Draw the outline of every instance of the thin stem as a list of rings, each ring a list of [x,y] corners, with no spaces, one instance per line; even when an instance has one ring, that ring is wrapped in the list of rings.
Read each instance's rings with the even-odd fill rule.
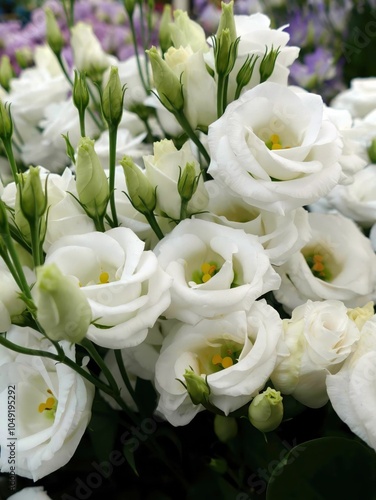
[[[17,185],[19,183],[17,175],[18,171],[17,165],[14,156],[13,151],[12,144],[11,140],[4,140],[3,138],[3,143],[5,150],[11,169],[14,180]]]
[[[0,344],[13,351],[18,352],[22,354],[29,355],[44,357],[54,360],[54,361],[62,363],[71,368],[94,385],[99,389],[108,394],[112,396],[113,391],[108,385],[103,383],[102,381],[85,370],[69,358],[64,355],[57,355],[50,352],[41,350],[28,348],[15,344],[7,339],[2,335],[0,335]]]
[[[28,284],[22,267],[11,237],[7,233],[3,237],[4,241],[13,263],[15,269],[19,278],[21,291],[23,292],[28,299],[32,300],[32,297],[29,285]]]
[[[32,254],[35,268],[43,264],[43,255],[41,250],[40,239],[40,219],[38,218],[30,224],[29,222],[30,228],[31,240]]]
[[[114,351],[117,364],[121,375],[125,385],[128,391],[139,410],[142,415],[144,414],[141,410],[141,406],[138,401],[135,391],[132,386],[129,379],[128,375],[126,371],[120,349],[119,349],[114,350]]]
[[[116,157],[117,129],[117,127],[110,127],[109,132],[109,181],[110,203],[111,212],[114,228],[119,226],[116,209],[115,198],[115,179]]]
[[[218,75],[217,94],[217,117],[220,118],[223,114],[224,110],[223,106],[224,100],[225,78],[224,75],[220,74]]]
[[[180,220],[183,220],[187,218],[188,214],[187,208],[188,206],[188,201],[181,199],[180,217]]]
[[[80,127],[80,131],[81,137],[86,137],[85,124],[85,111],[82,111],[84,112],[79,111],[79,117]]]
[[[151,227],[158,238],[160,240],[164,238],[164,235],[156,219],[154,214],[151,212],[149,213],[144,215],[148,222]]]
[[[101,370],[106,377],[109,383],[115,394],[120,394],[119,388],[111,372],[100,355],[91,341],[85,338],[81,342],[81,344],[86,350]]]
[[[60,66],[66,78],[73,88],[73,82],[67,70],[60,54],[56,54],[57,59]]]
[[[183,112],[182,111],[175,113],[175,116],[181,126],[188,136],[194,143],[197,147],[207,163],[208,166],[210,162],[210,157],[207,151],[202,143],[195,133],[188,121]],[[202,169],[203,180],[207,180],[206,171]]]
[[[134,25],[133,18],[129,16],[130,28],[131,26],[132,39],[136,58],[137,66],[141,81],[146,93],[149,95],[150,93],[150,89],[148,85],[146,84],[144,76],[141,67],[139,54],[136,36],[135,26]]]

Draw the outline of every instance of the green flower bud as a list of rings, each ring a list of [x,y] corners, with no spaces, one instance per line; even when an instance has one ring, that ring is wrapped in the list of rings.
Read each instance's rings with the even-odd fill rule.
[[[179,194],[182,200],[188,202],[193,196],[197,189],[199,178],[199,174],[197,177],[194,163],[187,163],[182,172],[180,172],[177,186]]]
[[[130,18],[134,17],[133,16],[134,10],[136,4],[136,0],[123,0],[124,6]]]
[[[33,222],[42,217],[46,210],[47,206],[47,199],[46,195],[43,191],[40,176],[40,168],[31,166],[28,172],[19,175],[19,181],[18,188],[20,208],[27,221]]]
[[[117,127],[121,120],[123,112],[123,106],[125,87],[121,85],[120,79],[118,73],[118,68],[111,65],[110,76],[102,96],[102,105],[103,115],[110,128],[111,127]]]
[[[376,163],[376,138],[374,139],[373,139],[369,148],[368,149],[368,153],[371,163]]]
[[[8,103],[3,104],[0,99],[0,137],[3,141],[10,140],[12,136],[13,132],[13,124],[10,109],[10,104]]]
[[[86,137],[82,137],[79,142],[76,163],[76,186],[78,194],[78,198],[84,207],[88,215],[95,220],[104,216],[106,210],[109,197],[109,190],[108,181],[99,159],[94,149],[94,141]]]
[[[14,76],[14,72],[8,56],[4,54],[1,58],[0,63],[0,85],[7,91],[11,90],[10,89],[10,82],[11,80]]]
[[[266,48],[265,53],[259,67],[260,79],[260,83],[264,82],[272,75],[275,66],[276,60],[280,52],[280,48],[273,50],[273,45],[270,51]]]
[[[3,201],[0,198],[0,235],[5,235],[9,234],[9,228],[7,212],[6,207]]]
[[[231,42],[230,32],[228,29],[224,29],[219,36],[214,39],[215,40],[214,44],[215,62],[217,73],[221,75],[228,75],[232,70],[236,61],[237,55],[237,50],[240,38],[236,39],[235,42]]]
[[[16,50],[15,53],[16,60],[19,65],[22,69],[24,69],[32,65],[34,59],[33,58],[33,54],[32,50],[28,47],[24,47]]]
[[[37,280],[33,290],[33,296],[37,310],[37,319],[40,324],[49,338],[56,341],[61,340],[67,340],[73,343],[79,342],[85,337],[91,321],[91,308],[84,294],[80,289],[79,284],[74,282],[71,278],[62,274],[56,264],[52,264],[39,267],[36,270]]]
[[[152,68],[154,83],[159,95],[159,98],[164,106],[171,112],[180,111],[184,108],[184,101],[181,82],[172,70],[162,58],[155,47],[152,47],[148,52]]]
[[[47,42],[50,47],[55,54],[59,55],[64,45],[64,39],[55,17],[51,9],[47,7],[45,8],[46,20],[46,36]]]
[[[135,209],[143,214],[148,214],[153,212],[156,206],[156,194],[155,190],[141,169],[137,167],[131,158],[126,155],[120,162],[123,168],[126,180],[128,193],[130,199]]]
[[[259,57],[254,54],[247,56],[246,60],[240,69],[236,77],[236,82],[238,87],[241,89],[247,85],[250,81],[252,77],[254,69],[255,64],[257,61]]]
[[[219,440],[225,443],[226,442],[236,437],[238,431],[238,427],[236,419],[232,417],[228,417],[220,415],[216,415],[214,421],[214,431]]]
[[[169,3],[164,5],[163,13],[161,17],[159,28],[159,42],[162,52],[165,53],[172,45],[171,33],[170,24],[172,22],[171,7]]]
[[[73,103],[80,113],[83,113],[87,107],[89,103],[89,93],[86,81],[86,77],[84,73],[75,70],[75,74],[72,98],[73,96]]]
[[[232,42],[236,41],[237,36],[233,10],[233,0],[229,3],[221,2],[222,12],[219,24],[216,35],[219,37],[224,29],[229,30],[230,40]]]
[[[190,370],[186,370],[184,376],[186,388],[189,395],[191,399],[193,404],[197,405],[207,403],[210,393],[210,389],[208,384],[206,380],[194,372]]]
[[[283,416],[283,406],[282,399],[280,392],[268,387],[265,391],[254,398],[251,403],[248,410],[249,421],[259,430],[263,432],[269,432],[275,430],[281,423]]]

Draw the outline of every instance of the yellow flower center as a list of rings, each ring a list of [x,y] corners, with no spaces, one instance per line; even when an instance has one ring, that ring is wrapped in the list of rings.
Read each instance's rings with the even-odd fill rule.
[[[211,358],[209,358],[211,362],[208,368],[208,372],[210,373],[225,369],[230,367],[237,363],[242,350],[242,346],[236,342],[230,341],[226,341],[221,345],[216,344],[219,351],[212,355],[207,352]]]
[[[302,249],[302,253],[312,273],[315,277],[327,282],[331,282],[342,270],[342,265],[334,256],[330,250],[322,245],[318,244],[313,246],[307,247]]]
[[[205,283],[211,279],[219,270],[218,268],[218,264],[214,262],[204,262],[201,266],[200,270],[197,270],[193,272],[192,276],[192,280],[197,284],[201,284]]]
[[[49,390],[48,388],[47,393],[51,395],[47,397],[45,402],[44,403],[40,403],[38,407],[38,411],[39,413],[43,413],[48,417],[54,417],[56,412],[57,406],[57,400],[54,398],[50,389]]]
[[[106,272],[102,272],[99,276],[99,284],[104,284],[109,283],[109,273]]]
[[[278,134],[273,134],[269,137],[271,138],[267,141],[265,141],[265,145],[271,150],[288,149],[291,147],[289,146],[283,146],[281,142],[280,138]]]

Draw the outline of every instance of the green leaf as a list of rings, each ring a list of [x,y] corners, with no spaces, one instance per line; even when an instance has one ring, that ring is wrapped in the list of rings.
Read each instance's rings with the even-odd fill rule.
[[[369,499],[374,498],[374,487],[376,480],[376,456],[375,452],[358,441],[337,437],[327,437],[306,442],[293,448],[274,470],[269,482],[266,495],[266,500],[300,500],[319,500],[339,498],[358,498]]]
[[[139,476],[136,466],[134,456],[134,452],[131,448],[131,447],[126,444],[125,443],[123,450],[123,452],[124,456],[128,463],[131,468],[136,475]]]

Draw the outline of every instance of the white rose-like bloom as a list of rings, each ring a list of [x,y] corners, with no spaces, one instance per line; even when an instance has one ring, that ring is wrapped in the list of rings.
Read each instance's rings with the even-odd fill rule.
[[[201,405],[194,405],[186,389],[177,379],[184,381],[185,370],[192,370],[198,375],[207,380],[210,390],[209,402],[223,411],[226,415],[247,403],[263,388],[274,368],[277,358],[277,347],[282,331],[282,322],[277,312],[263,300],[255,303],[248,313],[240,311],[211,320],[202,320],[194,326],[184,325],[169,334],[163,343],[161,354],[157,362],[155,383],[160,396],[157,411],[175,426],[188,424],[198,412],[205,408]]]
[[[268,291],[278,288],[280,279],[271,266],[269,259],[257,237],[244,232],[207,221],[196,219],[184,219],[154,249],[161,267],[173,278],[171,289],[171,304],[164,314],[167,318],[174,318],[193,325],[202,318],[212,318],[238,310],[248,311],[256,299]]]
[[[65,365],[43,357],[31,356],[17,353],[0,346],[0,416],[2,423],[7,420],[8,405],[6,401],[9,386],[14,386],[17,400],[16,407],[17,414],[15,431],[17,439],[16,452],[16,473],[21,476],[31,478],[35,481],[53,472],[66,464],[73,455],[90,420],[92,403],[94,395],[94,387],[73,370]],[[48,340],[35,330],[13,326],[7,333],[7,339],[19,345],[30,348],[46,350],[56,354],[56,350]],[[2,472],[9,472],[7,449],[7,433],[6,426],[0,426],[0,441],[3,452],[0,458],[0,467]],[[61,346],[68,357],[74,361],[75,347],[67,342],[60,342]]]
[[[354,176],[352,184],[343,186],[341,185],[336,186],[328,195],[328,200],[339,212],[355,221],[364,228],[368,228],[376,222],[376,165],[371,165],[356,173]]]
[[[211,158],[209,173],[232,194],[241,198],[250,205],[284,215],[286,212],[312,202],[327,194],[339,182],[341,175],[341,167],[338,161],[341,155],[342,144],[337,127],[331,121],[323,118],[323,104],[320,96],[307,93],[295,93],[292,89],[273,83],[265,82],[242,95],[239,99],[228,106],[223,116],[209,127],[208,141]]]
[[[309,220],[312,230],[312,238],[302,250],[294,255],[285,263],[277,269],[282,279],[281,287],[274,294],[278,301],[282,303],[287,312],[309,300],[341,300],[348,307],[362,306],[375,297],[376,283],[376,257],[370,243],[369,239],[365,237],[353,221],[338,214],[309,213]]]
[[[284,394],[290,394],[301,403],[312,408],[318,408],[325,405],[328,400],[325,382],[327,374],[337,372],[354,348],[356,342],[359,338],[360,332],[354,321],[348,316],[348,310],[341,301],[328,300],[321,302],[314,302],[310,301],[294,309],[292,313],[292,319],[283,319],[283,339],[289,351],[289,355],[285,357],[277,365],[271,377],[274,386]]]
[[[362,439],[376,451],[376,427],[375,423],[376,395],[375,389],[376,381],[376,321],[375,316],[362,327],[361,336],[355,351],[347,360],[339,372],[333,375],[328,375],[326,380],[327,390],[331,404],[338,415],[349,427],[354,433]]]
[[[170,304],[170,289],[171,279],[159,266],[155,255],[150,251],[144,251],[144,243],[128,228],[118,227],[103,233],[97,232],[63,237],[52,245],[47,253],[45,264],[55,263],[63,274],[73,276],[79,283],[91,307],[95,324],[91,324],[86,336],[95,343],[105,347],[116,349],[138,345],[146,338],[148,331],[155,323],[158,317]]]
[[[376,77],[369,77],[367,78],[356,78],[351,81],[350,85],[350,89],[344,91],[338,94],[331,102],[331,106],[338,109],[347,109],[351,114],[353,118],[362,118],[372,111],[376,108]]]
[[[31,487],[25,488],[18,492],[8,497],[8,500],[51,500],[51,499],[45,491],[43,487],[39,487]]]
[[[29,125],[36,126],[43,119],[44,111],[49,103],[65,101],[70,88],[69,84],[57,62],[56,57],[48,46],[36,47],[34,57],[36,65],[32,68],[28,68],[22,71],[19,77],[11,80],[11,89],[7,100],[12,103],[12,115],[16,124],[19,116],[23,118]]]
[[[92,26],[83,22],[79,22],[71,28],[71,40],[70,40],[73,51],[74,64],[79,71],[88,73],[90,75],[96,75],[100,76],[110,65],[114,59],[109,56],[104,52],[98,39],[95,35]]]
[[[250,206],[241,199],[230,195],[226,190],[214,181],[207,181],[205,186],[209,194],[209,204],[207,209],[204,213],[196,215],[197,218],[208,220],[236,229],[243,229],[246,233],[257,235],[268,257],[273,265],[279,265],[286,261],[290,256],[301,249],[309,240],[311,234],[307,211],[301,208],[289,212],[284,216]]]
[[[48,170],[41,168],[40,173],[43,191],[45,188],[47,178],[48,208],[48,213],[46,233],[43,248],[46,252],[52,244],[59,239],[64,236],[75,234],[82,234],[94,231],[95,227],[93,221],[87,215],[79,204],[70,193],[77,197],[76,182],[70,169],[66,168],[62,175],[54,174],[50,174]],[[16,186],[14,182],[9,184],[5,187],[2,199],[11,208],[15,208]]]
[[[189,142],[186,142],[180,150],[177,150],[173,141],[165,139],[159,142],[154,142],[154,155],[143,156],[146,176],[152,185],[157,188],[157,210],[166,214],[173,219],[180,219],[180,213],[181,199],[178,190],[178,184],[179,174],[183,172],[187,163],[191,163],[195,166],[196,176],[200,176],[200,166],[193,154]],[[196,192],[188,203],[188,207],[189,213],[199,212],[207,208],[208,196],[201,175],[200,177]]]

